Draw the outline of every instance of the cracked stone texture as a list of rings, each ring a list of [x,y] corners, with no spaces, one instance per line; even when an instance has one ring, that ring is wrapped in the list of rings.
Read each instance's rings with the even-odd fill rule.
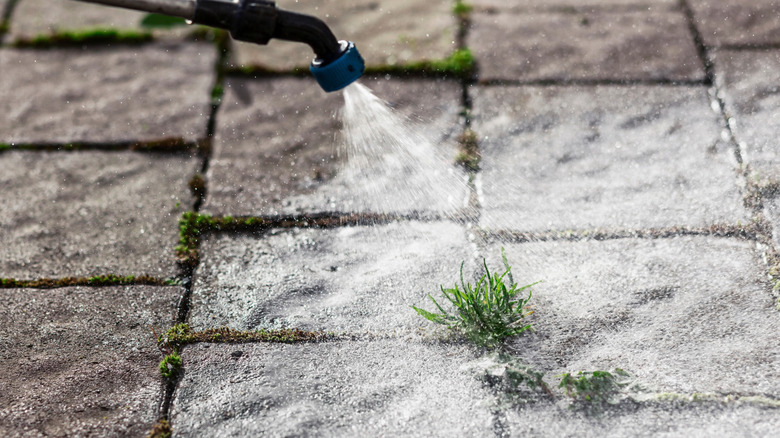
[[[466,175],[454,165],[460,94],[458,83],[422,80],[408,81],[393,81],[365,78],[360,81],[373,90],[378,97],[389,99],[399,126],[384,137],[405,143],[410,130],[426,138],[424,144],[417,143],[416,153],[435,153],[437,161],[427,163],[434,168],[415,167],[420,161],[401,162],[404,166],[399,170],[393,158],[405,151],[406,144],[391,151],[381,149],[383,155],[373,156],[383,138],[349,151],[343,151],[344,139],[339,133],[342,125],[338,112],[345,104],[341,93],[325,94],[312,79],[288,78],[262,81],[228,78],[215,139],[214,155],[207,175],[209,187],[203,212],[224,215],[266,215],[366,211],[400,213],[421,212],[453,212],[467,199]],[[452,184],[422,184],[434,171],[438,172]],[[387,119],[367,120],[359,129],[386,128]],[[401,117],[407,115],[424,117],[423,122],[405,123]],[[362,112],[376,112],[376,107],[370,107]],[[439,194],[446,188],[446,197]]]
[[[201,262],[195,275],[189,323],[196,329],[226,326],[244,330],[285,326],[308,329],[351,333],[411,331],[420,326],[422,319],[409,306],[432,307],[426,294],[437,294],[440,285],[454,283],[458,278],[458,262],[471,258],[464,228],[449,222],[435,223],[404,222],[374,227],[347,227],[329,230],[305,229],[273,230],[267,235],[254,237],[219,234],[205,238],[201,248]],[[473,271],[471,264],[467,263],[464,269],[466,273]]]
[[[780,130],[780,50],[772,51],[717,51],[715,59],[717,84],[724,94],[727,113],[734,118],[733,131],[738,142],[742,144],[743,159],[750,167],[752,177],[761,183],[769,181],[780,181],[780,141],[777,134]]]
[[[780,349],[775,339],[780,323],[760,251],[755,249],[755,243],[733,239],[688,236],[669,239],[625,239],[598,241],[503,244],[516,281],[522,285],[542,280],[534,289],[532,301],[535,312],[530,321],[537,332],[512,339],[511,345],[527,363],[551,376],[566,372],[623,369],[632,375],[641,387],[654,392],[709,393],[776,398],[780,395]],[[488,249],[488,264],[500,266],[498,244]]]
[[[540,437],[654,437],[678,437],[747,436],[766,437],[773,436],[780,426],[780,419],[775,410],[752,405],[726,405],[718,403],[694,402],[659,403],[636,406],[629,404],[622,406],[613,406],[590,413],[583,409],[572,409],[562,403],[527,404],[505,411],[506,418],[503,429],[509,436]]]
[[[353,41],[368,65],[401,64],[428,59],[445,59],[455,50],[457,21],[452,14],[452,2],[448,0],[322,0],[314,2],[299,2],[295,0],[278,0],[276,5],[280,8],[317,17],[326,23],[338,39]],[[287,70],[298,67],[307,69],[314,56],[312,49],[304,44],[272,39],[267,46],[237,42],[231,55],[233,66],[256,66],[278,70]]]
[[[488,405],[490,398],[481,381],[462,369],[463,362],[473,358],[473,353],[461,345],[429,344],[399,340],[380,340],[372,342],[348,341],[311,344],[196,345],[185,349],[182,355],[186,372],[176,391],[171,417],[173,427],[179,436],[261,436],[277,437],[314,433],[319,436],[487,436],[491,434],[492,416]]]
[[[620,10],[676,10],[678,6],[678,0],[469,0],[468,4],[473,5],[477,11],[551,11],[585,11],[602,9],[611,11]]]
[[[143,436],[156,420],[161,387],[158,365],[160,357],[148,325],[163,327],[169,323],[181,291],[175,287],[126,286],[97,288],[75,287],[46,290],[24,289],[0,289],[3,305],[0,309],[0,320],[4,327],[0,340],[0,364],[3,370],[0,380],[0,435],[7,437],[68,436]]]
[[[14,12],[11,22],[10,37],[12,41],[23,39],[28,39],[57,32],[86,30],[87,29],[114,29],[128,31],[146,32],[151,31],[155,37],[183,37],[190,33],[193,28],[189,26],[174,27],[167,29],[153,29],[143,28],[140,23],[148,13],[115,7],[69,0],[20,0]]]
[[[479,135],[482,152],[482,171],[477,178],[477,188],[483,208],[480,225],[492,229],[530,231],[627,227],[703,226],[721,223],[749,222],[737,184],[736,163],[731,146],[720,138],[719,115],[712,111],[707,93],[703,88],[637,86],[615,87],[479,87],[474,93],[474,128]]]
[[[0,185],[4,192],[0,204],[0,278],[36,279],[45,277],[88,276],[109,274],[126,275],[146,274],[161,277],[177,275],[177,270],[173,250],[178,240],[178,219],[193,201],[186,185],[199,166],[199,160],[162,154],[151,154],[127,152],[50,152],[8,151],[0,155]]]
[[[212,45],[194,43],[185,45],[153,44],[129,48],[112,47],[105,49],[90,48],[46,51],[32,50],[0,50],[0,68],[4,77],[0,84],[0,114],[0,143],[51,143],[155,140],[162,138],[181,137],[189,141],[205,138],[211,105],[210,96],[214,80],[215,51]]]
[[[683,15],[678,13],[658,12],[640,12],[614,13],[595,12],[587,13],[472,14],[472,22],[467,41],[478,63],[481,81],[500,80],[652,80],[693,81],[704,80],[705,73]]]
[[[751,46],[774,45],[780,44],[780,3],[776,0],[752,0],[748,2],[737,0],[690,0],[689,2],[693,10],[696,24],[706,45],[711,46]]]

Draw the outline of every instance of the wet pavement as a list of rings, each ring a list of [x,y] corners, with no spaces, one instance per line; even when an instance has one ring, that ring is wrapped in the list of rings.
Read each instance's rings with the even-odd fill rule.
[[[279,1],[281,7],[320,16],[342,37],[354,40],[367,60],[369,75],[360,82],[425,133],[448,160],[445,170],[468,183],[447,187],[462,208],[441,209],[438,201],[392,189],[398,176],[375,165],[373,177],[394,201],[382,209],[365,186],[345,177],[349,157],[342,154],[342,93],[325,94],[301,69],[311,56],[306,46],[276,41],[265,47],[233,42],[220,33],[197,26],[143,27],[146,14],[66,0],[0,0],[0,293],[2,297],[0,349],[0,436],[157,436],[169,426],[177,436],[772,436],[780,426],[780,314],[777,289],[780,273],[780,5],[776,0],[473,0],[466,6],[451,0],[420,2],[379,0]],[[461,265],[467,281],[479,275],[483,257],[492,269],[500,266],[503,247],[519,285],[542,281],[533,288],[534,330],[507,340],[500,355],[474,346],[417,315],[411,306],[433,309],[428,297],[457,282]],[[604,401],[574,399],[558,386],[564,373],[625,370],[631,377]],[[158,364],[175,349],[183,362],[178,376],[163,379]],[[461,166],[465,134],[474,133],[479,166]],[[454,52],[466,49],[473,55],[473,68],[440,67]],[[516,382],[517,369],[532,370],[549,388]],[[268,340],[256,331],[288,334]]]

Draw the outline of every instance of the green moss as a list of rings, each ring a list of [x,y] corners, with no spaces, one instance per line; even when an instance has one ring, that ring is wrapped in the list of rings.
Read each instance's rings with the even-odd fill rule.
[[[61,31],[46,35],[41,35],[27,39],[19,39],[14,44],[15,47],[24,48],[46,48],[64,46],[79,46],[97,44],[115,44],[132,45],[146,43],[153,39],[151,33],[128,30],[104,29],[89,29],[77,31]]]
[[[453,14],[462,19],[466,19],[471,12],[472,12],[473,8],[470,4],[465,3],[461,0],[457,0],[453,7]]]
[[[166,419],[160,419],[149,433],[146,438],[170,438],[172,435],[172,429],[169,423]]]
[[[566,373],[561,375],[561,381],[558,387],[563,388],[568,396],[575,400],[582,400],[595,403],[608,402],[626,385],[625,378],[629,377],[628,373],[618,367],[612,373],[605,371],[579,372],[576,377]]]
[[[6,143],[0,143],[0,152],[5,151],[11,149],[11,145]]]
[[[177,324],[158,339],[159,344],[170,346],[175,350],[185,345],[194,343],[207,342],[232,343],[256,343],[260,342],[277,343],[291,343],[314,342],[330,339],[334,336],[323,332],[294,329],[267,330],[251,331],[239,331],[225,327],[208,329],[201,331],[192,331],[188,324]]]
[[[160,372],[163,378],[168,379],[175,379],[179,374],[181,370],[182,362],[181,357],[175,351],[170,354],[166,356],[162,360],[159,365]]]
[[[112,274],[89,277],[65,277],[56,279],[46,278],[31,280],[19,280],[8,278],[4,278],[0,279],[0,288],[35,288],[42,289],[62,287],[81,286],[91,286],[95,287],[104,286],[129,285],[164,285],[168,284],[169,280],[144,275],[140,276],[120,276]]]
[[[479,151],[477,137],[476,133],[472,129],[467,129],[459,136],[458,141],[460,150],[456,158],[456,163],[471,171],[478,171],[481,160],[481,155]]]
[[[473,55],[469,49],[458,49],[447,58],[442,60],[429,60],[417,61],[401,65],[371,66],[366,68],[366,74],[370,75],[389,74],[406,75],[441,76],[445,77],[452,76],[466,78],[470,77],[473,73],[476,65]]]

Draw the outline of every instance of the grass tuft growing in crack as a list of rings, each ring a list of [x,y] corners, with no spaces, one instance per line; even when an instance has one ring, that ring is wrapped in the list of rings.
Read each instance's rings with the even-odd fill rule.
[[[527,307],[531,297],[530,288],[537,283],[520,287],[514,282],[505,253],[502,247],[502,259],[505,269],[504,274],[491,273],[483,258],[484,273],[475,286],[463,280],[463,263],[461,264],[460,273],[461,288],[456,283],[454,288],[446,289],[441,285],[442,295],[455,307],[456,313],[448,313],[429,293],[429,297],[440,313],[435,313],[413,306],[412,307],[418,314],[433,322],[444,325],[463,334],[470,340],[480,346],[494,347],[502,343],[508,337],[517,335],[532,328],[530,324],[524,324],[524,319],[532,313]],[[528,290],[528,298],[518,297],[519,293]]]

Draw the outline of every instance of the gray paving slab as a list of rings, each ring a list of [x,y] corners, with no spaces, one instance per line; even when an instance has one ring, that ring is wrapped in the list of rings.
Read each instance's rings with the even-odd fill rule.
[[[683,15],[675,12],[646,11],[642,12],[532,13],[472,14],[472,21],[466,44],[472,50],[479,67],[480,81],[501,80],[650,80],[695,81],[704,79],[704,68],[698,58],[695,46]]]
[[[434,0],[422,2],[414,0],[323,0],[315,2],[300,2],[293,0],[282,0],[275,2],[279,8],[315,16],[323,20],[331,29],[337,38],[354,42],[368,65],[394,65],[429,59],[444,59],[456,49],[456,38],[457,22],[452,13],[452,2],[448,0]],[[288,70],[296,67],[307,68],[314,56],[312,49],[306,45],[278,40],[272,40],[267,46],[245,43],[236,43],[230,58],[235,67],[251,66],[282,70]]]
[[[772,235],[774,244],[776,248],[780,248],[780,198],[776,195],[765,199],[764,200],[764,214],[769,220],[772,226]]]
[[[775,341],[780,320],[766,275],[762,255],[753,242],[699,236],[647,240],[629,239],[597,241],[503,244],[516,281],[521,285],[542,280],[534,289],[532,300],[535,312],[530,320],[537,332],[511,339],[511,347],[528,363],[551,377],[564,372],[623,369],[632,375],[636,384],[650,392],[703,393],[742,396],[762,396],[777,400],[780,395],[780,348]],[[500,266],[498,243],[489,248],[489,264]]]
[[[780,44],[780,3],[774,0],[755,0],[748,2],[736,0],[691,0],[689,3],[694,13],[695,23],[706,45],[711,46],[751,46],[774,45]]]
[[[156,37],[163,38],[183,37],[192,31],[192,27],[184,26],[167,29],[149,29],[141,26],[141,22],[148,14],[144,12],[121,8],[70,0],[20,0],[15,10],[9,36],[12,41],[30,39],[40,36],[50,35],[57,32],[65,32],[84,31],[92,29],[115,29],[121,31],[150,32]]]
[[[780,49],[770,51],[718,51],[715,56],[716,79],[725,99],[727,113],[733,117],[733,130],[737,139],[742,145],[743,159],[750,167],[753,178],[760,182],[780,181],[780,142],[777,134],[780,129],[780,65]]]
[[[4,193],[0,200],[0,278],[35,279],[49,277],[146,274],[162,278],[177,275],[173,249],[178,241],[178,219],[194,202],[188,191],[188,181],[197,170],[200,160],[169,155],[126,152],[58,152],[12,151],[0,154],[0,184]]]
[[[474,6],[479,11],[485,10],[498,12],[511,11],[563,11],[567,12],[601,10],[607,9],[612,11],[619,10],[676,10],[679,3],[675,0],[468,0],[467,4]]]
[[[337,342],[302,345],[259,344],[235,346],[227,345],[199,345],[186,348],[183,353],[185,375],[176,392],[171,415],[172,424],[178,436],[294,436],[311,434],[319,436],[487,436],[492,434],[491,396],[471,373],[462,369],[462,364],[473,357],[471,352],[459,345],[424,344],[394,340],[383,340],[372,342]]]
[[[0,143],[138,141],[172,137],[180,137],[192,141],[205,137],[210,109],[210,97],[215,78],[214,68],[216,55],[213,44],[151,44],[140,47],[99,49],[93,48],[43,51],[0,49],[0,67],[4,76],[0,88],[0,112],[5,115],[0,121]]]
[[[127,286],[99,288],[76,287],[47,290],[23,289],[0,289],[4,305],[0,310],[0,320],[4,328],[0,341],[0,365],[4,369],[0,379],[0,435],[7,437],[68,436],[143,436],[157,419],[157,410],[161,395],[161,381],[157,365],[160,359],[149,325],[160,328],[169,324],[182,290],[176,287]]]
[[[751,216],[745,209],[737,185],[736,164],[731,146],[721,139],[718,113],[712,112],[706,89],[697,87],[622,86],[618,87],[502,87],[480,87],[474,90],[474,129],[479,133],[482,152],[482,170],[476,181],[483,211],[480,223],[487,228],[529,231],[604,228],[636,228],[675,226],[702,226],[721,223],[748,223]]]
[[[509,436],[542,437],[678,437],[747,436],[768,437],[774,435],[780,422],[776,409],[769,409],[758,406],[744,405],[735,406],[717,403],[688,402],[684,403],[657,403],[640,406],[610,407],[599,412],[589,413],[581,409],[570,409],[566,405],[544,404],[522,405],[518,408],[506,410],[504,429]]]
[[[474,271],[465,229],[451,223],[430,223],[408,222],[375,227],[348,227],[330,230],[305,229],[275,230],[265,236],[241,236],[222,234],[206,237],[201,248],[201,262],[195,274],[189,323],[196,329],[226,326],[242,330],[264,328],[291,327],[358,334],[373,333],[413,332],[423,321],[409,306],[427,304],[428,293],[438,293],[441,283],[450,286],[459,278],[458,270],[460,262],[467,261],[463,271],[467,274]]]
[[[288,78],[262,81],[229,78],[218,119],[214,153],[208,173],[209,189],[202,211],[222,215],[263,215],[364,211],[398,213],[421,212],[450,212],[459,209],[467,197],[466,175],[454,165],[460,96],[459,84],[449,81],[420,80],[400,81],[367,78],[360,80],[380,98],[390,99],[391,111],[383,103],[375,102],[378,107],[355,105],[353,131],[341,134],[342,122],[338,112],[345,106],[341,93],[326,94],[310,79]],[[348,135],[371,137],[348,151]],[[412,115],[423,120],[407,123],[406,118]],[[410,151],[425,158],[407,159]],[[430,176],[438,172],[442,177],[430,182]],[[380,111],[393,113],[385,117]],[[410,138],[410,132],[421,134]]]

